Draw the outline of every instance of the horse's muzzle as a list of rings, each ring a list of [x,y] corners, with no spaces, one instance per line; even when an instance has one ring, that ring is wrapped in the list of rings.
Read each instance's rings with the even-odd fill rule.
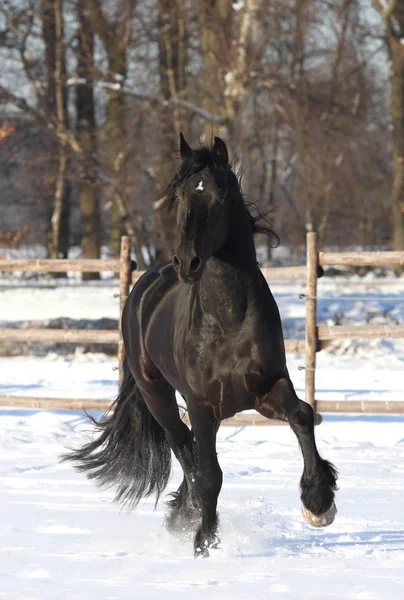
[[[177,255],[174,255],[172,260],[173,266],[177,274],[180,281],[189,285],[191,285],[198,281],[202,275],[204,264],[203,260],[198,256],[196,256],[181,258]]]

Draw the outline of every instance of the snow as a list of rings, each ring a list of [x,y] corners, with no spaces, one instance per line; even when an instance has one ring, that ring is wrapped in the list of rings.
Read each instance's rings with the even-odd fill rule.
[[[340,473],[336,520],[327,530],[313,530],[302,520],[298,486],[303,463],[295,436],[287,426],[259,427],[221,427],[218,437],[218,454],[225,478],[219,502],[222,547],[207,560],[193,560],[192,540],[175,540],[164,529],[164,498],[155,511],[153,499],[142,502],[134,512],[121,511],[112,501],[113,491],[101,491],[68,464],[60,464],[59,457],[66,447],[76,447],[89,439],[92,427],[81,413],[0,408],[0,598],[16,600],[75,600],[180,599],[229,598],[314,599],[396,600],[404,596],[404,516],[402,494],[404,483],[404,415],[324,415],[324,423],[315,430],[320,453],[336,465]],[[368,341],[336,344],[318,354],[317,397],[323,399],[354,399],[403,400],[404,345],[402,340]],[[55,355],[0,358],[0,394],[101,398],[115,398],[118,377],[116,357],[85,353],[78,347],[68,357]],[[17,289],[6,282],[0,288],[1,324],[30,319],[118,317],[117,286],[103,282],[92,285],[59,282],[55,287]],[[319,322],[404,322],[404,280],[349,277],[319,281]],[[304,328],[304,282],[274,284],[272,288],[281,312],[287,337],[302,337]],[[304,398],[303,356],[287,355],[290,372],[298,393]],[[182,478],[176,461],[167,493],[176,490]]]
[[[0,318],[2,322],[9,321],[32,320],[43,320],[61,317],[99,319],[104,317],[111,318],[118,318],[119,312],[119,288],[106,285],[71,285],[65,285],[42,287],[31,287],[24,292],[20,288],[8,287],[0,289],[0,297],[2,310]]]
[[[245,1],[243,0],[238,0],[232,3],[232,7],[236,12],[240,11],[244,8],[245,4]]]
[[[80,413],[46,412],[1,409],[0,413],[2,461],[0,467],[1,503],[0,533],[2,541],[0,552],[1,597],[14,599],[67,599],[187,598],[191,594],[197,600],[213,594],[215,598],[353,598],[357,599],[400,598],[403,590],[404,524],[402,493],[404,474],[403,417],[369,417],[356,420],[351,417],[327,417],[317,431],[318,446],[324,456],[334,461],[340,471],[340,490],[337,495],[338,513],[335,523],[326,530],[313,530],[301,518],[298,488],[302,462],[295,438],[288,427],[222,428],[219,433],[218,454],[225,476],[220,502],[222,549],[207,560],[193,560],[191,540],[184,542],[171,538],[164,528],[164,501],[154,510],[154,501],[144,501],[133,513],[121,512],[112,502],[112,492],[102,492],[68,465],[59,463],[58,458],[64,447],[78,445],[87,439],[89,426]],[[167,492],[175,490],[180,482],[180,473],[177,464]]]
[[[84,85],[88,82],[87,81],[85,78],[76,76],[77,77],[71,77],[67,79],[66,83],[68,86],[79,85]]]

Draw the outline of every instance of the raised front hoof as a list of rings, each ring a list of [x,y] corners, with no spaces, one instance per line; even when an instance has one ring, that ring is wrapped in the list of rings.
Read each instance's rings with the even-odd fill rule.
[[[320,515],[315,515],[310,511],[302,504],[302,514],[305,521],[311,526],[315,528],[321,528],[326,527],[332,524],[334,520],[337,513],[337,509],[335,503],[333,502],[330,508],[324,513]]]

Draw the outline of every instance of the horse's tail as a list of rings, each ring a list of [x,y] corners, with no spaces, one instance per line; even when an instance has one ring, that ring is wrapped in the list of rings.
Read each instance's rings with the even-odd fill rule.
[[[105,413],[99,423],[90,417],[91,421],[95,424],[98,434],[95,440],[63,456],[62,461],[70,460],[76,463],[77,470],[87,472],[88,477],[96,480],[101,487],[108,488],[113,486],[117,488],[115,500],[134,508],[141,498],[156,494],[156,505],[161,493],[167,485],[171,470],[171,451],[164,431],[150,413],[131,373],[125,359],[123,364],[124,376],[117,399],[111,407],[112,413]]]

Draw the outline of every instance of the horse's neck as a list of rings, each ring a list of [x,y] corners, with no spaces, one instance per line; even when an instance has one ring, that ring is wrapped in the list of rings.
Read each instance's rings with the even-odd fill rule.
[[[262,288],[261,277],[257,263],[252,230],[248,214],[241,200],[240,205],[235,207],[232,213],[231,225],[228,238],[223,247],[208,260],[200,282],[199,293],[202,309],[214,316],[222,323],[228,322],[230,324],[242,321],[251,302],[259,301]]]
[[[229,234],[225,243],[219,251],[214,254],[216,258],[238,271],[243,271],[249,276],[255,276],[258,272],[255,247],[249,214],[245,207],[241,196],[232,200],[230,215],[230,221]]]

